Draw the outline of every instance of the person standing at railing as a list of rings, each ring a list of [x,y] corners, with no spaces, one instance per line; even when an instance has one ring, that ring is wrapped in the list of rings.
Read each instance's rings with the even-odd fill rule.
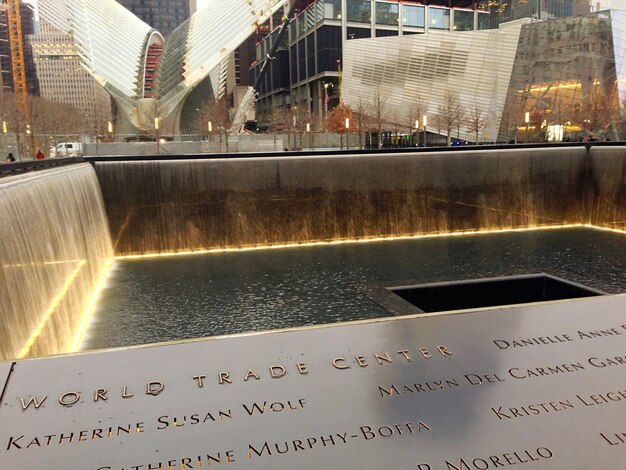
[[[6,163],[12,163],[16,161],[16,160],[12,153],[9,153],[7,157],[4,161]]]
[[[46,157],[45,156],[40,149],[38,152],[35,157],[38,160],[42,160]]]

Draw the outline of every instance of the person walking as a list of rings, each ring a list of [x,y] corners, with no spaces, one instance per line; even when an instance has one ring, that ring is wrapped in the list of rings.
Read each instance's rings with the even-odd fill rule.
[[[38,160],[42,160],[46,157],[45,156],[40,149],[39,151],[38,149],[38,153],[37,153],[35,158]]]

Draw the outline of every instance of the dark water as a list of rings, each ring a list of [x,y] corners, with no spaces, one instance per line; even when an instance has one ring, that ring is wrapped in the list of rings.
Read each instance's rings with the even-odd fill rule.
[[[566,229],[393,241],[184,256],[117,261],[102,295],[83,349],[103,348],[298,326],[390,316],[388,312],[370,297],[377,286],[406,282],[429,282],[544,272],[569,279],[612,293],[626,292],[626,239],[623,235],[591,229]]]

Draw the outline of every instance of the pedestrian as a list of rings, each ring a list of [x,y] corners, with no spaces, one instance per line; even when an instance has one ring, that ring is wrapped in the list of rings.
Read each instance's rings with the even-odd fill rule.
[[[16,160],[12,153],[9,153],[7,157],[4,161],[6,163],[12,163],[16,161]]]
[[[38,149],[38,153],[37,153],[35,158],[38,160],[42,160],[46,157],[45,156],[40,149],[39,151]]]

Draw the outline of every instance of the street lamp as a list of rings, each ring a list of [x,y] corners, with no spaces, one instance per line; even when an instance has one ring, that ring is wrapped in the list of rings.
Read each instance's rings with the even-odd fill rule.
[[[324,84],[323,82],[324,90],[324,119],[326,122],[328,115],[328,104],[329,102],[328,87],[334,85],[331,83],[325,82]]]
[[[3,140],[2,138],[3,147],[7,147],[7,137],[8,129],[7,122],[3,120],[2,123]]]
[[[524,117],[526,132],[526,141],[528,144],[529,140],[529,130],[530,114],[529,112],[525,112],[525,119]]]
[[[155,117],[154,120],[154,125],[156,137],[157,149],[157,155],[160,155],[160,146],[159,127],[160,122],[158,117]]]
[[[307,121],[306,128],[306,132],[309,133],[309,138],[310,148],[313,149],[314,149],[313,140],[313,135],[311,132],[311,124],[308,122]]]
[[[26,126],[26,132],[27,134],[30,138],[31,154],[34,155],[35,145],[34,139],[34,135],[32,131],[31,126],[32,125],[28,124]]]
[[[419,147],[419,119],[416,119],[415,123],[416,137],[416,147]]]
[[[349,134],[350,122],[350,118],[346,116],[345,121],[346,139],[346,150],[349,150]]]

